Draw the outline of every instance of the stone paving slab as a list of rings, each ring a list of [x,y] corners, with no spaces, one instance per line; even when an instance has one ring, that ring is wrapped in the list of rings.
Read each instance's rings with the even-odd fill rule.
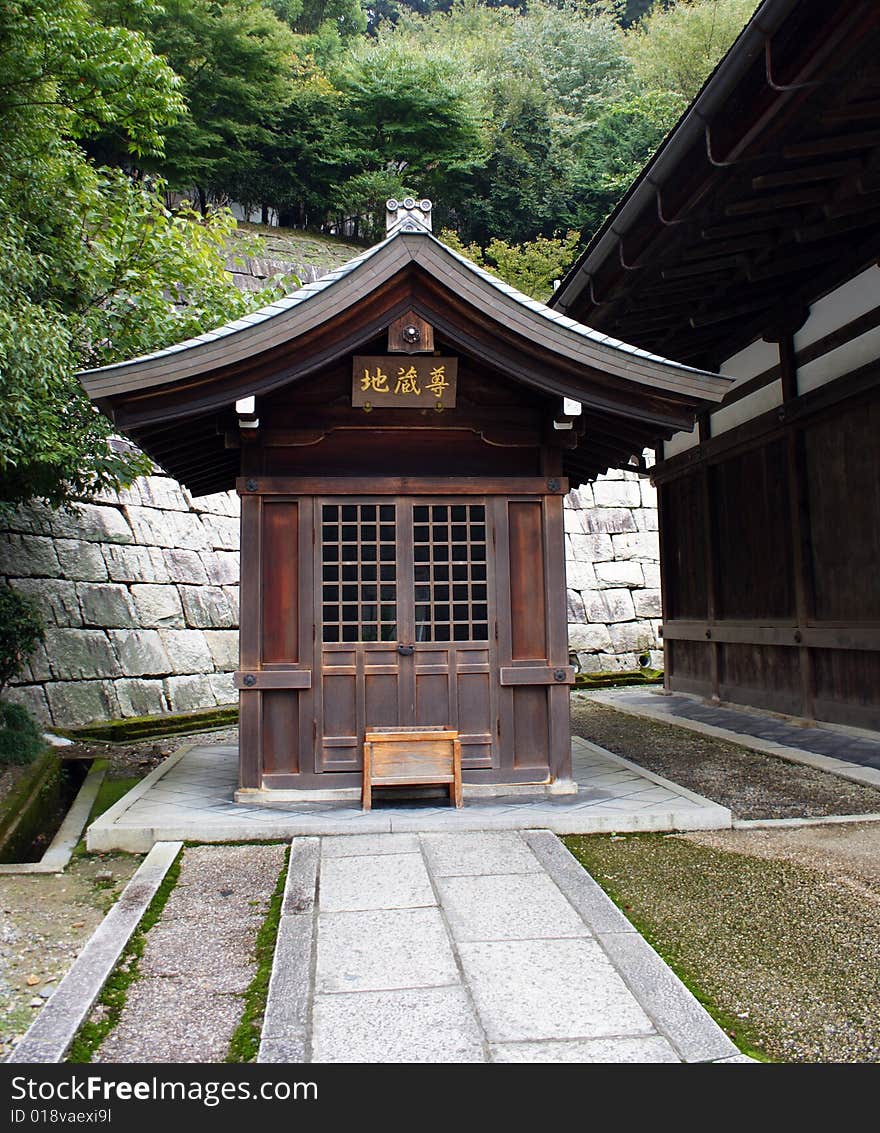
[[[491,1062],[501,1063],[680,1063],[679,1057],[666,1039],[657,1035],[632,1038],[599,1038],[601,1039],[493,1044],[490,1048]]]
[[[313,1061],[355,1063],[460,1063],[485,1061],[483,1039],[463,987],[451,986],[433,988],[320,996],[316,997],[314,1022]]]
[[[600,945],[594,939],[540,940],[462,942],[459,946],[464,972],[489,1039],[498,1042],[646,1035],[655,1033],[650,1019],[614,969]]]
[[[429,868],[435,878],[466,875],[495,874],[510,874],[540,872],[543,868],[515,832],[500,832],[487,835],[480,832],[459,832],[454,834],[427,834],[422,840]],[[415,835],[402,836],[412,838],[417,850],[419,846]]]
[[[368,854],[385,854],[418,853],[420,848],[417,835],[413,834],[357,834],[345,837],[337,836],[329,836],[321,839],[321,852],[325,858],[360,856]]]
[[[455,983],[458,978],[456,963],[440,911],[435,908],[398,908],[329,914],[320,918],[317,954],[316,989],[318,993],[385,990],[410,987],[438,986]]]
[[[526,874],[438,878],[438,887],[444,910],[456,941],[490,941],[524,939],[548,939],[585,936],[590,931],[548,875],[544,871]]]
[[[320,900],[321,910],[327,912],[355,910],[412,908],[436,904],[429,877],[421,855],[409,853],[330,858],[322,862]]]

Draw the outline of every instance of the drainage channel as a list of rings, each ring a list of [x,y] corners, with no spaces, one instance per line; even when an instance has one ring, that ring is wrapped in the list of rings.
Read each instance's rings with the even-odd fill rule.
[[[0,874],[56,872],[65,868],[85,826],[107,768],[106,760],[55,758],[47,759],[34,778],[31,789],[23,803],[14,823],[7,831],[0,847]]]

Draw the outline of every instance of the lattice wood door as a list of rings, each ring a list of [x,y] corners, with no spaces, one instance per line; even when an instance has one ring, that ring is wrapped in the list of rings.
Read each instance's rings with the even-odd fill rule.
[[[478,499],[363,499],[317,501],[316,575],[316,625],[321,663],[317,709],[317,769],[326,772],[355,770],[360,766],[364,730],[380,726],[446,725],[461,733],[463,767],[496,767],[494,670],[495,666],[494,585],[491,560],[492,543],[485,502]]]

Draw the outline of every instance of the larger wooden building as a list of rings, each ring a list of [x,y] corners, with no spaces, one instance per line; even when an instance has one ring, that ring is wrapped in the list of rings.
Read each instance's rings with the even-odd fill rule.
[[[880,147],[880,5],[874,0],[764,0],[736,43],[555,294],[552,307],[644,348],[730,375],[735,383],[720,406],[700,417],[698,427],[662,442],[653,476],[659,487],[667,687],[811,719],[880,729]]]
[[[438,242],[429,232],[430,202],[389,202],[389,237],[348,265],[253,315],[150,357],[82,374],[87,392],[140,447],[198,495],[237,487],[241,497],[240,786],[245,795],[351,790],[358,784],[365,730],[379,726],[444,726],[460,733],[465,785],[528,783],[559,787],[570,781],[569,683],[562,507],[566,490],[684,428],[722,396],[729,382],[607,337],[520,294]]]

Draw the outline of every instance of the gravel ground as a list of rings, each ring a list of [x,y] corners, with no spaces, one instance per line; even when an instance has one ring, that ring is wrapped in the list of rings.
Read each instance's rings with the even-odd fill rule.
[[[699,734],[690,730],[622,713],[580,694],[572,697],[572,732],[731,809],[737,819],[795,818],[880,813],[880,791],[831,774]]]
[[[125,854],[105,854],[74,858],[64,873],[49,875],[0,875],[0,1060],[5,1056],[31,1023],[38,1009],[45,1003],[140,863],[141,857]]]
[[[880,1062],[880,880],[878,876],[880,829],[875,823],[831,828],[811,827],[798,830],[736,831],[671,835],[588,836],[565,839],[569,846],[654,945],[697,992],[709,998],[722,1015],[722,1023],[737,1040],[780,1062]]]
[[[139,979],[130,986],[118,1025],[110,1033],[92,1061],[110,1063],[197,1063],[222,1062],[243,1009],[243,996],[255,971],[254,943],[282,868],[286,846],[280,845],[201,846],[184,849],[180,876],[155,926],[147,934],[144,952],[139,965]]]

